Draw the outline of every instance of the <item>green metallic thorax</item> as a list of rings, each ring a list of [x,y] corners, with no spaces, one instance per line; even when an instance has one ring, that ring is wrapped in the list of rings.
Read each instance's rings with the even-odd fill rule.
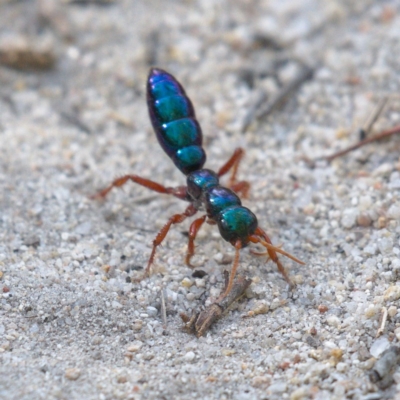
[[[196,204],[204,204],[208,217],[217,223],[221,236],[227,241],[233,244],[239,239],[244,247],[248,242],[249,236],[253,235],[258,225],[256,216],[247,208],[242,206],[240,198],[230,189],[220,186],[218,176],[212,171],[206,169],[202,169],[188,174],[187,181],[188,194]]]

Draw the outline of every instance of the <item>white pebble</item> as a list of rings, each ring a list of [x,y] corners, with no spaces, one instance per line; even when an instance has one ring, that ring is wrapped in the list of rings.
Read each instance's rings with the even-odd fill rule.
[[[193,284],[193,283],[189,278],[185,277],[181,282],[181,285],[184,287],[188,288],[192,286]]]
[[[190,362],[194,360],[195,358],[195,353],[192,351],[190,351],[186,353],[183,358],[184,358],[185,361]]]
[[[153,317],[155,317],[157,315],[158,311],[155,307],[148,306],[150,307],[147,307],[146,309],[148,316]]]
[[[347,364],[343,362],[339,362],[336,366],[337,371],[341,372],[345,372],[347,368]]]
[[[379,251],[383,254],[390,253],[392,253],[393,249],[393,241],[387,238],[381,238],[377,240],[377,243]]]
[[[389,218],[396,219],[400,219],[400,205],[396,204],[392,204],[394,205],[391,205],[387,212],[387,217]]]
[[[395,285],[388,288],[384,293],[384,300],[387,301],[394,301],[399,299],[400,297],[400,287]]]
[[[268,387],[267,393],[281,393],[286,392],[287,388],[287,384],[284,382],[279,382],[274,384],[273,384]]]
[[[353,227],[356,223],[358,212],[356,209],[348,209],[343,211],[343,214],[341,219],[341,223],[344,228],[349,229]]]
[[[340,324],[340,321],[338,317],[334,315],[330,315],[332,316],[327,317],[327,321],[328,325],[336,327]]]
[[[193,301],[195,298],[195,294],[193,293],[188,293],[186,296],[187,300],[189,301]]]
[[[385,337],[380,337],[374,341],[370,349],[370,353],[373,357],[378,358],[384,351],[390,347],[390,343],[388,339]]]
[[[205,279],[195,279],[195,283],[197,287],[201,288],[205,287],[206,281],[205,283]]]
[[[120,304],[120,303],[116,301],[112,301],[112,308],[120,309],[124,307]]]
[[[376,244],[375,243],[371,243],[364,247],[363,252],[363,253],[368,255],[372,255],[376,254],[377,248]]]
[[[397,313],[397,307],[396,307],[392,305],[392,306],[389,307],[388,312],[389,317],[393,318]]]
[[[77,380],[80,376],[81,373],[79,369],[77,368],[69,368],[65,370],[65,377],[69,380]]]
[[[372,200],[371,196],[365,195],[367,196],[361,196],[359,199],[359,208],[364,211],[369,210],[372,204]]]

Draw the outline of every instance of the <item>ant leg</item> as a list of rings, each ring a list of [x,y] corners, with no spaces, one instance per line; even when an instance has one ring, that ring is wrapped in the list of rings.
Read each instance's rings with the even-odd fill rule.
[[[237,172],[240,162],[244,155],[244,150],[241,148],[237,148],[233,154],[227,162],[219,169],[218,174],[219,177],[225,175],[228,171],[232,169],[232,173],[230,178],[228,187],[234,191],[242,194],[242,196],[246,198],[248,196],[248,192],[250,188],[250,184],[246,181],[241,181],[237,182],[236,179]]]
[[[250,189],[250,185],[249,182],[245,181],[240,181],[230,185],[230,189],[239,194],[244,198],[248,198],[248,193]]]
[[[182,214],[176,214],[172,216],[159,232],[153,242],[153,246],[151,254],[146,268],[144,273],[142,277],[137,280],[139,281],[148,276],[155,256],[156,249],[162,242],[165,238],[170,228],[174,224],[178,224],[184,221],[188,217],[192,216],[198,211],[191,203]]]
[[[270,259],[270,258],[268,254],[268,251],[267,250],[262,252],[258,252],[253,250],[254,249],[250,249],[249,252],[254,255],[257,256],[268,256],[267,260],[267,263]],[[273,246],[280,249],[282,246],[283,245],[279,245],[277,246]]]
[[[304,262],[300,261],[295,257],[288,253],[278,247],[273,246],[271,241],[267,234],[262,229],[258,227],[255,232],[256,235],[250,236],[249,240],[254,243],[261,243],[267,250],[268,254],[271,259],[277,266],[279,271],[290,286],[291,288],[294,287],[294,283],[291,280],[286,271],[284,267],[278,258],[277,253],[283,254],[284,255],[298,263],[304,265]]]
[[[120,187],[130,180],[138,184],[156,192],[166,194],[170,194],[178,198],[185,200],[187,195],[185,186],[180,186],[175,188],[167,187],[155,182],[141,177],[136,175],[126,175],[121,177],[114,180],[110,185],[91,197],[92,199],[99,198],[103,198],[110,192],[112,188],[116,187]]]
[[[235,277],[239,262],[240,249],[242,248],[242,243],[240,239],[238,239],[235,243],[234,245],[235,249],[235,254],[234,261],[232,267],[231,272],[229,276],[229,280],[226,286],[226,288],[223,294],[223,297],[227,296],[231,290],[233,285],[234,277]]]
[[[236,148],[232,156],[230,158],[219,170],[217,174],[220,177],[226,174],[227,172],[233,168],[230,180],[230,184],[233,184],[236,180],[236,175],[239,164],[244,154],[244,150],[241,148]]]
[[[186,257],[185,261],[187,266],[194,268],[190,261],[192,256],[194,255],[195,250],[194,245],[194,241],[196,237],[199,230],[205,221],[207,216],[205,215],[200,218],[199,218],[192,222],[192,223],[189,230],[189,237],[188,248]]]

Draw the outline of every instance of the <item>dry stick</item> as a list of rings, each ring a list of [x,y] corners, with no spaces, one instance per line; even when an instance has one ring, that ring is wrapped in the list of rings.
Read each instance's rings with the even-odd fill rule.
[[[325,160],[329,162],[336,158],[344,155],[365,145],[391,136],[400,133],[400,125],[397,125],[397,126],[379,133],[363,140],[354,145],[351,146],[345,149],[335,153],[330,156],[326,157],[324,157]]]
[[[367,144],[375,141],[380,140],[400,132],[400,125],[393,128],[381,132],[377,134],[370,137],[366,138],[351,146],[335,153],[329,156],[321,158],[329,162],[336,158],[346,154]],[[365,124],[364,128],[360,128],[360,132],[363,136],[368,135],[377,119],[381,114],[389,99],[388,97],[384,97],[379,103],[375,110]]]
[[[222,315],[229,307],[233,303],[243,295],[245,291],[250,285],[252,281],[242,276],[237,276],[229,293],[225,297],[225,293],[229,280],[229,272],[224,270],[225,283],[225,287],[222,292],[222,294],[216,299],[217,300],[200,313],[193,313],[192,318],[183,313],[180,315],[185,324],[184,329],[190,333],[194,333],[198,337],[203,336],[213,323],[222,316]]]
[[[360,129],[360,133],[364,136],[359,139],[364,139],[370,132],[373,126],[381,114],[389,99],[387,96],[381,100],[375,110],[367,120],[363,128]]]
[[[388,311],[386,307],[383,307],[381,310],[382,314],[381,319],[381,324],[377,332],[375,337],[377,338],[381,335],[383,334],[387,320],[388,315]]]
[[[278,93],[264,109],[260,108],[266,99],[267,97],[263,91],[255,102],[250,108],[248,112],[244,118],[242,130],[243,134],[247,130],[249,126],[254,119],[259,119],[267,117],[270,114],[277,108],[281,106],[287,99],[289,95],[299,89],[304,82],[312,78],[314,71],[314,69],[306,65],[303,65],[302,69],[294,79]]]
[[[167,326],[167,320],[166,309],[165,294],[165,290],[163,286],[160,291],[161,305],[161,313],[163,324],[163,329],[166,330]]]

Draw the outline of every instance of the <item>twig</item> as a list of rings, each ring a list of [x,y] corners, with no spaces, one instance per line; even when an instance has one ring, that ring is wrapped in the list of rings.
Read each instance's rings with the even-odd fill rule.
[[[238,276],[235,281],[231,290],[226,297],[224,294],[229,280],[229,273],[224,270],[225,283],[225,287],[220,296],[216,299],[217,300],[200,313],[193,313],[191,318],[182,312],[180,316],[185,324],[184,329],[190,333],[196,334],[197,338],[203,336],[205,333],[217,319],[219,319],[222,315],[230,306],[233,303],[243,295],[245,291],[250,285],[252,281],[242,276]]]
[[[160,291],[161,303],[161,315],[163,323],[163,329],[166,330],[167,326],[167,320],[166,309],[165,294],[165,290],[163,286]]]
[[[324,157],[325,160],[329,162],[336,158],[344,155],[365,145],[391,136],[400,133],[400,125],[397,125],[397,126],[379,133],[363,140],[354,145],[351,146],[345,149],[335,153],[330,156],[326,157]]]
[[[287,99],[289,95],[299,89],[304,82],[312,78],[314,71],[314,69],[303,64],[302,68],[296,77],[273,98],[270,103],[265,106],[264,108],[260,108],[264,102],[267,96],[263,91],[257,99],[244,118],[242,132],[246,132],[249,126],[254,119],[261,119],[266,117],[270,114],[277,108],[281,106]]]
[[[388,97],[384,97],[379,103],[374,112],[369,117],[364,125],[364,127],[360,129],[360,140],[364,140],[367,137],[371,130],[373,126],[381,114],[389,99]]]
[[[400,124],[390,129],[381,132],[370,137],[364,138],[370,132],[374,124],[378,118],[381,114],[388,101],[388,97],[384,97],[379,103],[375,110],[367,120],[364,127],[359,130],[361,135],[364,139],[355,144],[337,152],[329,156],[319,158],[330,162],[336,158],[340,157],[367,144],[386,138],[395,134],[400,133]]]
[[[378,338],[384,331],[387,319],[388,313],[388,311],[386,307],[382,307],[381,313],[382,311],[381,325],[376,334],[376,338]]]

